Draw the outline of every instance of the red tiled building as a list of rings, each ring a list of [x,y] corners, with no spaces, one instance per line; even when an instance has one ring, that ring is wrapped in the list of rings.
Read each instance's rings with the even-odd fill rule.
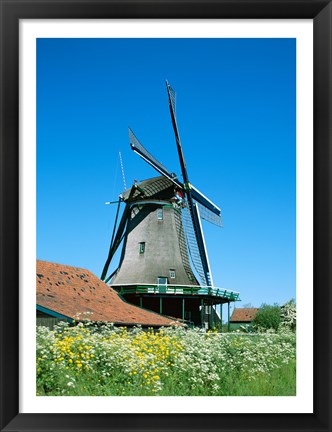
[[[259,309],[260,308],[235,308],[231,317],[230,322],[230,329],[233,330],[240,328],[240,326],[247,326],[251,325]]]
[[[88,270],[76,267],[37,260],[36,283],[36,287],[37,319],[50,317],[63,319],[68,321],[79,320],[103,321],[113,323],[116,325],[129,326],[139,325],[146,326],[168,326],[177,324],[175,320],[127,303],[121,299],[116,292]]]

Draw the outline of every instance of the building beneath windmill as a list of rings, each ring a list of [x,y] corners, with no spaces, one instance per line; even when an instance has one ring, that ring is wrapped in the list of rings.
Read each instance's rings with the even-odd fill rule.
[[[139,325],[143,328],[154,328],[181,325],[176,319],[158,314],[127,303],[120,298],[117,292],[104,283],[100,279],[87,269],[39,260],[36,261],[36,313],[37,324],[51,328],[62,320],[71,323],[89,320],[95,322],[107,322],[117,326],[133,327]]]
[[[171,173],[146,150],[130,129],[129,134],[131,148],[161,175],[137,183],[120,195],[115,223],[108,257],[102,273],[101,279],[107,282],[128,302],[146,309],[185,320],[195,325],[209,328],[221,322],[221,306],[217,314],[217,305],[228,304],[228,321],[230,303],[239,300],[239,293],[220,288],[214,286],[201,224],[201,217],[217,225],[222,226],[220,209],[192,185],[189,180],[181,144],[175,114],[175,93],[166,82],[171,116],[182,174],[183,182],[179,180],[175,174]],[[109,266],[122,243],[122,248],[119,265],[111,275],[107,276]],[[119,216],[121,203],[124,207],[121,218]]]

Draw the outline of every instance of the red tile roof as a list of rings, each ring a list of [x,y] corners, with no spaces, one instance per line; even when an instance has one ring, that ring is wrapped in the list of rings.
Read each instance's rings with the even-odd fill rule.
[[[236,308],[234,310],[230,320],[230,322],[251,322],[255,317],[259,309],[260,308]]]
[[[122,300],[116,292],[88,270],[76,267],[37,260],[36,284],[37,304],[38,305],[74,319],[89,319],[93,321],[103,321],[127,325],[140,324],[146,326],[165,326],[174,325],[175,321],[153,312],[148,311],[127,303]]]

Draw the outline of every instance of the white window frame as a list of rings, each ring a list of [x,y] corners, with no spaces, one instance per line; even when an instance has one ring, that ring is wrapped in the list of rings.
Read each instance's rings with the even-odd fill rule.
[[[145,242],[139,242],[139,254],[142,255],[145,253]]]
[[[158,276],[157,278],[157,282],[158,286],[167,286],[168,281],[167,277],[162,276]],[[161,280],[165,280],[165,283],[162,283]]]
[[[159,221],[163,221],[164,217],[163,219],[163,207],[158,207],[157,210],[157,220]]]

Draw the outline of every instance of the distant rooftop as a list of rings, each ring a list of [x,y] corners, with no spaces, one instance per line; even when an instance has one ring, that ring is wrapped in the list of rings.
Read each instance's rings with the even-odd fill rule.
[[[259,310],[259,308],[235,308],[230,320],[230,322],[250,322],[254,319],[256,315]]]
[[[169,326],[175,324],[175,320],[163,316],[140,308],[129,304],[122,300],[116,292],[88,270],[77,267],[37,260],[36,277],[36,291],[37,297],[36,301],[37,305],[74,319],[79,320],[89,319],[93,321],[103,321],[126,325],[131,325],[140,324],[144,326]]]

